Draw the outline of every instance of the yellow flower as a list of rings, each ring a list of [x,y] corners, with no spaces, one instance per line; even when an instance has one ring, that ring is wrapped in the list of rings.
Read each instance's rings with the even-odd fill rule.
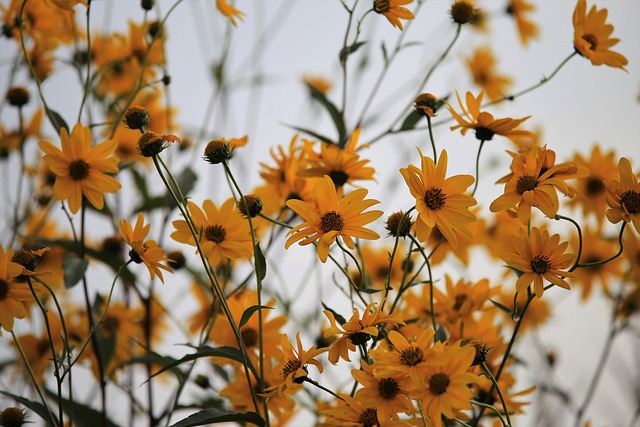
[[[160,263],[162,261],[171,261],[165,255],[164,250],[158,246],[155,240],[145,240],[150,230],[150,224],[144,225],[144,215],[140,211],[134,229],[128,220],[123,219],[119,220],[119,229],[123,240],[132,248],[128,254],[135,263],[144,263],[148,270],[152,280],[157,276],[163,284],[164,281],[161,269],[169,272],[173,272],[171,268]]]
[[[490,48],[485,47],[476,49],[471,57],[467,58],[467,65],[472,75],[474,81],[487,95],[492,100],[497,100],[501,99],[506,95],[508,88],[511,84],[511,79],[507,76],[498,74],[495,69],[496,60]]]
[[[333,408],[320,410],[320,415],[326,417],[323,423],[318,425],[327,426],[350,427],[408,427],[412,425],[409,421],[394,419],[387,419],[380,421],[377,408],[365,406],[361,399],[352,397],[347,394],[339,393],[341,400],[337,400],[337,406]]]
[[[628,222],[632,222],[636,230],[640,233],[640,184],[637,177],[633,171],[629,160],[624,157],[620,159],[618,167],[619,176],[619,180],[608,183],[609,196],[608,201],[610,208],[606,213],[608,220],[615,224],[621,221]]]
[[[524,292],[533,282],[535,295],[540,298],[544,291],[544,280],[568,290],[570,287],[563,277],[574,277],[574,274],[567,271],[574,259],[574,255],[565,253],[569,242],[560,243],[560,236],[556,234],[550,236],[548,231],[534,227],[531,231],[531,236],[526,235],[521,237],[514,236],[513,241],[517,253],[506,254],[501,257],[508,265],[522,273],[516,283],[516,292]]]
[[[44,161],[56,176],[56,181],[53,187],[53,197],[58,200],[68,200],[69,208],[72,213],[77,213],[82,203],[83,196],[98,210],[103,209],[105,193],[115,193],[121,188],[121,184],[113,177],[106,174],[116,174],[118,170],[118,158],[110,155],[116,150],[116,140],[107,140],[92,147],[92,137],[90,129],[79,123],[74,126],[70,136],[65,128],[61,129],[61,142],[62,150],[45,141],[39,141],[39,147],[45,152]]]
[[[607,9],[598,10],[593,4],[587,15],[586,8],[586,0],[578,0],[573,16],[574,36],[574,48],[580,55],[590,60],[593,65],[599,66],[604,64],[616,68],[620,68],[625,70],[624,66],[628,64],[627,58],[619,53],[608,50],[619,42],[619,39],[610,37],[615,27],[610,24],[606,24],[607,13]]]
[[[458,280],[455,284],[449,275],[445,275],[446,290],[446,294],[434,287],[435,306],[434,309],[439,323],[451,326],[451,328],[457,328],[461,322],[466,326],[475,323],[474,316],[476,312],[481,311],[490,298],[496,295],[499,289],[498,287],[491,288],[488,279],[483,279],[477,282],[469,282],[462,279]]]
[[[414,0],[374,0],[374,4],[373,8],[376,13],[383,14],[393,26],[403,30],[403,26],[400,19],[411,20],[415,18],[412,12],[403,6],[412,3]]]
[[[330,247],[336,240],[339,235],[349,249],[355,249],[353,237],[372,240],[380,238],[379,234],[364,227],[381,216],[384,212],[377,210],[362,212],[368,208],[380,202],[375,199],[363,199],[369,192],[365,189],[357,189],[338,200],[338,198],[334,184],[331,178],[326,175],[318,181],[314,190],[311,203],[298,200],[290,200],[285,203],[305,221],[288,232],[289,237],[285,245],[285,249],[297,242],[301,245],[308,245],[318,240],[317,249],[318,256],[323,263],[327,260]]]
[[[411,164],[406,168],[399,169],[412,195],[416,200],[416,208],[418,215],[414,226],[417,237],[421,241],[426,241],[435,225],[455,249],[457,245],[457,238],[454,229],[470,237],[472,236],[466,225],[475,220],[475,215],[468,211],[468,207],[475,205],[476,201],[470,196],[463,194],[475,179],[469,175],[456,175],[445,179],[448,159],[447,152],[443,150],[436,165],[433,160],[423,155],[420,149],[418,149],[421,157],[421,170]]]
[[[457,91],[456,92],[457,99],[462,111],[464,117],[458,114],[449,103],[445,99],[448,108],[458,124],[450,128],[452,131],[460,128],[463,136],[470,129],[474,129],[477,140],[488,141],[492,139],[494,135],[502,135],[517,143],[520,138],[534,138],[534,133],[525,130],[516,129],[520,124],[527,120],[530,116],[519,119],[505,118],[499,119],[495,119],[492,114],[484,111],[480,112],[480,106],[485,93],[482,90],[476,98],[471,92],[467,92],[466,97],[467,110],[465,107]]]
[[[304,74],[303,79],[304,83],[320,92],[320,93],[325,94],[330,91],[332,87],[332,83],[327,79],[321,76],[305,75]]]
[[[239,10],[228,4],[227,0],[216,0],[216,7],[220,13],[221,13],[230,20],[233,25],[237,27],[236,17],[241,21],[244,19],[245,13]]]
[[[33,299],[31,291],[25,283],[16,282],[15,278],[21,275],[24,269],[23,266],[11,261],[13,254],[13,250],[9,248],[6,253],[0,244],[0,326],[7,331],[12,331],[14,322],[14,318],[21,319],[25,317],[27,313],[24,303]]]
[[[538,36],[539,30],[537,25],[533,22],[527,19],[525,15],[535,10],[535,6],[534,6],[526,0],[510,0],[507,9],[507,13],[513,16],[516,21],[519,37],[523,45],[527,46],[530,39]]]
[[[236,208],[235,200],[231,198],[224,202],[219,210],[211,200],[205,200],[201,210],[194,202],[189,202],[188,206],[196,231],[202,230],[200,244],[203,254],[208,260],[211,266],[216,266],[224,259],[250,258],[253,253],[251,234],[248,223]],[[170,236],[176,241],[194,246],[196,245],[187,222],[183,220],[177,220],[172,223],[176,229]]]

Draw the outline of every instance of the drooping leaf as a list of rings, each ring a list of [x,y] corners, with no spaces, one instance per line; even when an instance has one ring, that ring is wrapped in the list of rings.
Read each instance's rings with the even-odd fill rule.
[[[206,346],[195,353],[193,353],[185,356],[165,366],[150,376],[153,378],[161,373],[174,368],[182,364],[205,357],[221,357],[243,363],[242,354],[239,349],[230,346],[214,347]]]
[[[338,145],[343,146],[346,141],[346,127],[344,121],[343,116],[336,106],[326,97],[324,93],[320,91],[311,85],[307,83],[307,85],[311,93],[312,98],[318,101],[321,105],[325,107],[331,118],[335,126],[338,133]]]
[[[173,188],[177,195],[179,195],[181,191],[182,196],[186,197],[188,193],[192,191],[195,185],[196,179],[197,181],[197,176],[190,167],[187,167],[177,176],[176,181],[180,189],[180,192],[176,191],[177,189]],[[168,206],[172,208],[172,209],[176,207],[175,202],[168,192],[166,197]]]
[[[342,65],[346,62],[347,57],[351,54],[355,52],[361,47],[367,43],[366,41],[360,41],[348,46],[343,47],[339,54],[339,58]]]
[[[63,261],[64,279],[65,287],[69,289],[75,286],[82,278],[87,269],[88,265],[88,261],[79,257],[76,253],[70,252],[65,257]]]
[[[325,143],[330,144],[336,144],[335,141],[334,141],[327,137],[309,129],[291,125],[287,125],[287,126],[300,132],[305,133]]]
[[[267,267],[266,260],[263,253],[258,243],[254,247],[255,267],[258,280],[260,281],[264,280],[267,271]]]
[[[414,110],[412,110],[407,116],[403,122],[400,128],[400,130],[409,130],[414,128],[419,121],[423,116]]]
[[[250,319],[253,314],[257,311],[263,309],[273,309],[273,307],[257,305],[255,305],[248,307],[243,313],[240,322],[238,326],[240,328],[246,324]]]
[[[438,326],[438,327],[435,334],[434,341],[439,342],[444,342],[447,340],[447,336],[446,332],[442,326]]]
[[[41,417],[46,423],[50,423],[53,420],[55,422],[55,426],[60,426],[61,424],[55,414],[50,414],[46,407],[42,403],[33,401],[28,399],[21,396],[15,395],[9,392],[0,390],[0,394],[1,394],[23,405]]]
[[[176,423],[171,425],[171,427],[183,427],[200,426],[208,424],[214,424],[226,422],[231,422],[250,423],[261,427],[265,425],[265,422],[259,414],[252,412],[240,413],[224,409],[214,408],[209,408],[193,414],[186,418]]]
[[[490,302],[493,304],[498,308],[504,312],[510,315],[512,314],[512,310],[507,307],[504,305],[492,299],[490,299]]]
[[[46,114],[49,120],[60,136],[61,130],[63,127],[69,134],[69,128],[66,122],[59,113],[49,108],[46,109]]]
[[[99,411],[77,401],[70,401],[64,398],[61,398],[62,408],[66,414],[73,414],[74,424],[79,427],[92,427],[104,425],[107,427],[120,427],[105,415],[104,416],[106,419],[103,425],[103,414]],[[50,390],[45,389],[45,394],[52,399],[58,400],[58,395]]]
[[[140,356],[136,356],[119,365],[118,365],[117,369],[128,365],[141,364],[146,364],[150,363],[155,364],[161,366],[166,366],[176,362],[176,359],[169,356],[164,356],[158,353],[151,351],[146,350],[144,354]],[[174,373],[179,381],[182,382],[186,379],[183,371],[182,371],[176,367],[169,370]]]
[[[333,314],[335,319],[341,325],[345,325],[343,324],[347,323],[346,319],[334,310],[326,305],[323,301],[322,304],[322,305],[325,310],[327,310]]]

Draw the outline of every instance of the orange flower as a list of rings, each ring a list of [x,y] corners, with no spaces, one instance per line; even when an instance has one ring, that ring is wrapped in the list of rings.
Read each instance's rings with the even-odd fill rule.
[[[615,224],[621,221],[628,222],[632,222],[636,230],[640,233],[640,184],[637,177],[633,171],[629,160],[624,157],[620,159],[618,167],[619,175],[619,180],[608,183],[609,196],[608,201],[610,208],[606,213],[608,220]]]
[[[533,22],[527,19],[525,15],[535,10],[534,6],[526,0],[509,0],[509,4],[507,8],[507,13],[513,16],[516,22],[519,36],[523,45],[527,46],[530,39],[538,36],[539,30],[537,25]]]
[[[236,17],[241,21],[244,19],[245,13],[239,10],[228,4],[227,0],[216,0],[216,7],[221,14],[228,18],[235,27],[237,27]]]
[[[608,50],[617,44],[620,40],[616,38],[610,38],[615,26],[606,23],[607,15],[607,9],[598,10],[594,4],[586,14],[586,0],[578,0],[573,16],[574,34],[574,48],[580,55],[590,60],[593,65],[599,66],[604,64],[616,68],[620,68],[626,71],[624,66],[628,64],[627,58],[619,53]]]
[[[412,12],[403,6],[412,3],[414,0],[374,0],[374,4],[373,8],[376,13],[383,14],[393,26],[403,30],[403,26],[400,19],[411,20],[415,18]]]
[[[11,261],[13,254],[13,250],[9,248],[6,253],[2,245],[0,245],[0,326],[7,331],[12,331],[15,318],[21,319],[25,317],[27,313],[24,303],[33,299],[31,291],[24,283],[20,283],[14,280],[23,273],[23,266]]]
[[[508,88],[512,82],[508,76],[498,74],[495,69],[496,60],[490,48],[485,47],[476,49],[471,57],[467,58],[466,62],[475,83],[483,89],[491,100],[497,100],[501,99],[506,95]]]

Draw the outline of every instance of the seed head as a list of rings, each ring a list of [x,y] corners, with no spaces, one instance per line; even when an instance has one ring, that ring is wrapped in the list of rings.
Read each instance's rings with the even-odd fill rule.
[[[129,129],[143,130],[144,126],[148,124],[150,119],[150,115],[149,110],[143,107],[139,106],[130,106],[127,110],[124,116],[123,121]]]
[[[212,164],[218,164],[229,159],[231,156],[231,152],[229,148],[229,145],[227,140],[223,138],[219,138],[211,141],[208,143],[205,149],[203,159],[208,162]]]
[[[261,211],[263,206],[259,196],[252,195],[244,195],[244,203],[242,198],[237,199],[237,206],[239,210],[243,215],[248,216],[252,218],[256,217]]]
[[[457,0],[452,6],[450,11],[453,21],[458,24],[466,24],[472,22],[476,13],[475,7],[471,3],[466,0]]]
[[[399,211],[390,215],[387,220],[386,225],[386,229],[389,231],[389,235],[395,237],[405,237],[410,234],[413,223],[410,217],[405,215],[404,211]]]
[[[25,105],[29,102],[30,98],[30,93],[26,88],[22,87],[12,87],[7,91],[6,98],[10,105],[17,107],[21,107]]]
[[[429,93],[423,93],[418,96],[415,100],[415,110],[420,114],[426,116],[432,117],[436,116],[436,112],[440,105],[438,98],[433,95]]]

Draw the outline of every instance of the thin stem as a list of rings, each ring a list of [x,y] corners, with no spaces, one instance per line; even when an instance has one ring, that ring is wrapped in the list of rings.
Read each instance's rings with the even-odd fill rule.
[[[426,117],[427,119],[429,135],[432,148],[433,152],[433,157],[434,163],[438,164],[437,163],[437,153],[435,141],[433,134],[431,117],[428,114]]]
[[[19,213],[21,200],[23,181],[25,175],[25,164],[24,145],[26,140],[26,136],[24,130],[24,117],[22,107],[18,107],[19,119],[19,145],[20,173],[18,177],[16,192],[16,201],[14,207],[14,226],[11,240],[9,246],[12,246],[18,233],[19,226],[21,221],[19,217]]]
[[[510,423],[506,423],[508,422],[502,417],[500,412],[493,406],[479,401],[473,400],[469,401],[475,405],[479,406],[484,409],[489,409],[493,411],[499,418],[503,426],[510,426]]]
[[[474,196],[477,190],[479,181],[479,168],[480,158],[481,152],[485,142],[485,140],[480,140],[480,143],[478,151],[476,156],[475,167],[475,182],[473,190],[471,194],[472,198]]]
[[[328,393],[338,399],[344,401],[344,398],[343,398],[331,390],[323,386],[316,381],[311,379],[307,377],[304,377],[303,381],[313,385],[318,388]]]
[[[414,242],[422,255],[425,261],[427,268],[429,277],[428,278],[429,283],[430,301],[430,309],[432,322],[432,326],[435,332],[437,330],[437,326],[434,307],[433,278],[429,259],[424,250],[424,249],[416,239],[413,235],[409,235],[410,239]],[[434,334],[434,340],[437,338]]]
[[[619,239],[619,251],[614,255],[604,260],[589,263],[581,264],[576,265],[575,268],[588,268],[597,267],[607,263],[619,257],[623,252],[623,234],[627,223],[623,221],[620,231],[618,241]]]
[[[81,122],[83,108],[88,98],[90,90],[90,77],[91,61],[88,59],[87,64],[86,75],[84,85],[83,95],[78,113],[77,122]],[[87,44],[87,52],[90,53],[91,51],[91,32],[90,21],[91,1],[89,1],[87,5],[86,16],[86,22]]]
[[[482,365],[484,372],[490,379],[498,395],[503,408],[504,413],[506,418],[506,425],[497,410],[496,412],[505,426],[511,426],[511,421],[509,416],[509,412],[504,398],[500,388],[495,378],[487,366],[485,362],[483,362]]]

